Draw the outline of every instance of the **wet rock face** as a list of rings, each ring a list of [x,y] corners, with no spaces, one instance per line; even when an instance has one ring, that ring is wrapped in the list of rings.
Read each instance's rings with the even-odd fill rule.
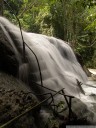
[[[18,61],[17,61],[13,51],[12,52],[11,44],[10,46],[6,38],[3,33],[0,33],[0,70],[12,75],[17,76],[18,70]]]

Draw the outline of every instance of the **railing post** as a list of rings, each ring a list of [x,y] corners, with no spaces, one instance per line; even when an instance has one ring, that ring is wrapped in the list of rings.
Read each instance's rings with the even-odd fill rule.
[[[64,90],[61,90],[66,102],[68,106],[69,112],[68,118],[69,122],[70,122],[72,110],[71,107],[72,109],[72,98],[75,98],[73,96],[65,95],[65,94]],[[69,97],[69,102],[67,98],[67,97]]]
[[[72,97],[69,97],[69,122],[70,122],[72,110],[71,111],[72,103],[71,100],[72,102]]]

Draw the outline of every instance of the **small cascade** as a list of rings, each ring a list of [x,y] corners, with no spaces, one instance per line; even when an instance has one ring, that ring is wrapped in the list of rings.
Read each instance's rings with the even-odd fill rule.
[[[38,66],[38,64],[36,59],[37,56],[38,59],[40,68],[42,76],[43,86],[44,86],[55,91],[58,91],[64,88],[66,93],[66,94],[71,95],[77,98],[78,98],[88,106],[87,100],[89,103],[91,100],[91,96],[89,99],[89,96],[85,96],[83,93],[81,85],[78,86],[77,81],[82,82],[80,83],[86,84],[88,80],[87,76],[78,62],[73,51],[69,45],[65,42],[59,39],[57,39],[53,37],[49,37],[41,34],[29,33],[22,31],[24,39],[25,45],[25,52],[26,62],[27,63],[23,62],[22,52],[23,54],[23,44],[20,32],[20,29],[11,23],[6,19],[2,17],[0,17],[0,28],[5,35],[8,41],[12,47],[18,61],[19,65],[19,69],[18,74],[19,72],[19,78],[27,84],[31,85],[30,81],[34,81],[39,84],[41,83],[40,72]],[[44,90],[38,87],[37,90],[35,86],[35,92],[38,93],[38,88],[40,89],[40,90],[42,94]],[[36,54],[36,57],[33,53],[33,52]],[[92,100],[92,102],[96,102],[94,101]],[[59,97],[56,98],[59,100],[61,100],[57,98]]]
[[[19,67],[19,79],[23,81],[24,83],[28,84],[28,77],[29,67],[27,63],[22,63]]]

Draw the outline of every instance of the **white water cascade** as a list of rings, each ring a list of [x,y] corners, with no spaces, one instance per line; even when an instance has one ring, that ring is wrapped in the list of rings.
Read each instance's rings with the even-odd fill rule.
[[[13,50],[19,63],[19,77],[28,82],[28,78],[29,74],[31,76],[30,79],[40,84],[41,80],[40,77],[40,73],[39,71],[37,62],[35,57],[33,53],[32,52],[33,51],[37,56],[40,66],[42,76],[43,86],[44,86],[53,90],[58,91],[63,88],[65,88],[65,90],[66,94],[71,95],[77,98],[78,98],[86,104],[90,103],[92,106],[91,102],[94,102],[93,98],[89,97],[91,96],[87,96],[81,92],[83,91],[79,85],[78,87],[77,80],[84,84],[88,83],[88,79],[85,73],[75,57],[74,53],[70,47],[67,43],[61,40],[57,39],[53,37],[49,37],[44,35],[32,33],[28,33],[23,31],[23,35],[25,43],[26,62],[27,63],[24,63],[22,58],[23,58],[22,54],[23,44],[20,32],[20,29],[11,23],[6,19],[2,17],[0,17],[0,28],[5,35]],[[30,49],[29,49],[26,45],[27,44],[30,48]],[[41,91],[42,93],[42,89],[40,89]]]

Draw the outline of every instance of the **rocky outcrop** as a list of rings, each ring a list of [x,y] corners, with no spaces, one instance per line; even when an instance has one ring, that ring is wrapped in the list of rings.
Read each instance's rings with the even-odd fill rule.
[[[25,85],[13,77],[0,72],[0,126],[1,126],[5,124],[9,121],[21,114],[25,112],[31,107],[35,106],[38,102],[37,98],[31,93],[29,92],[31,92],[30,88],[26,87],[26,85]],[[25,128],[29,127],[36,128],[36,126],[34,122],[34,112],[38,111],[36,110],[33,111],[29,113],[26,113],[25,115],[20,118],[14,122],[9,124],[8,125],[7,127],[21,128]]]
[[[13,75],[16,76],[18,72],[18,61],[17,61],[13,51],[11,50],[13,50],[11,46],[6,37],[2,31],[0,31],[0,70],[4,71],[5,72]]]

